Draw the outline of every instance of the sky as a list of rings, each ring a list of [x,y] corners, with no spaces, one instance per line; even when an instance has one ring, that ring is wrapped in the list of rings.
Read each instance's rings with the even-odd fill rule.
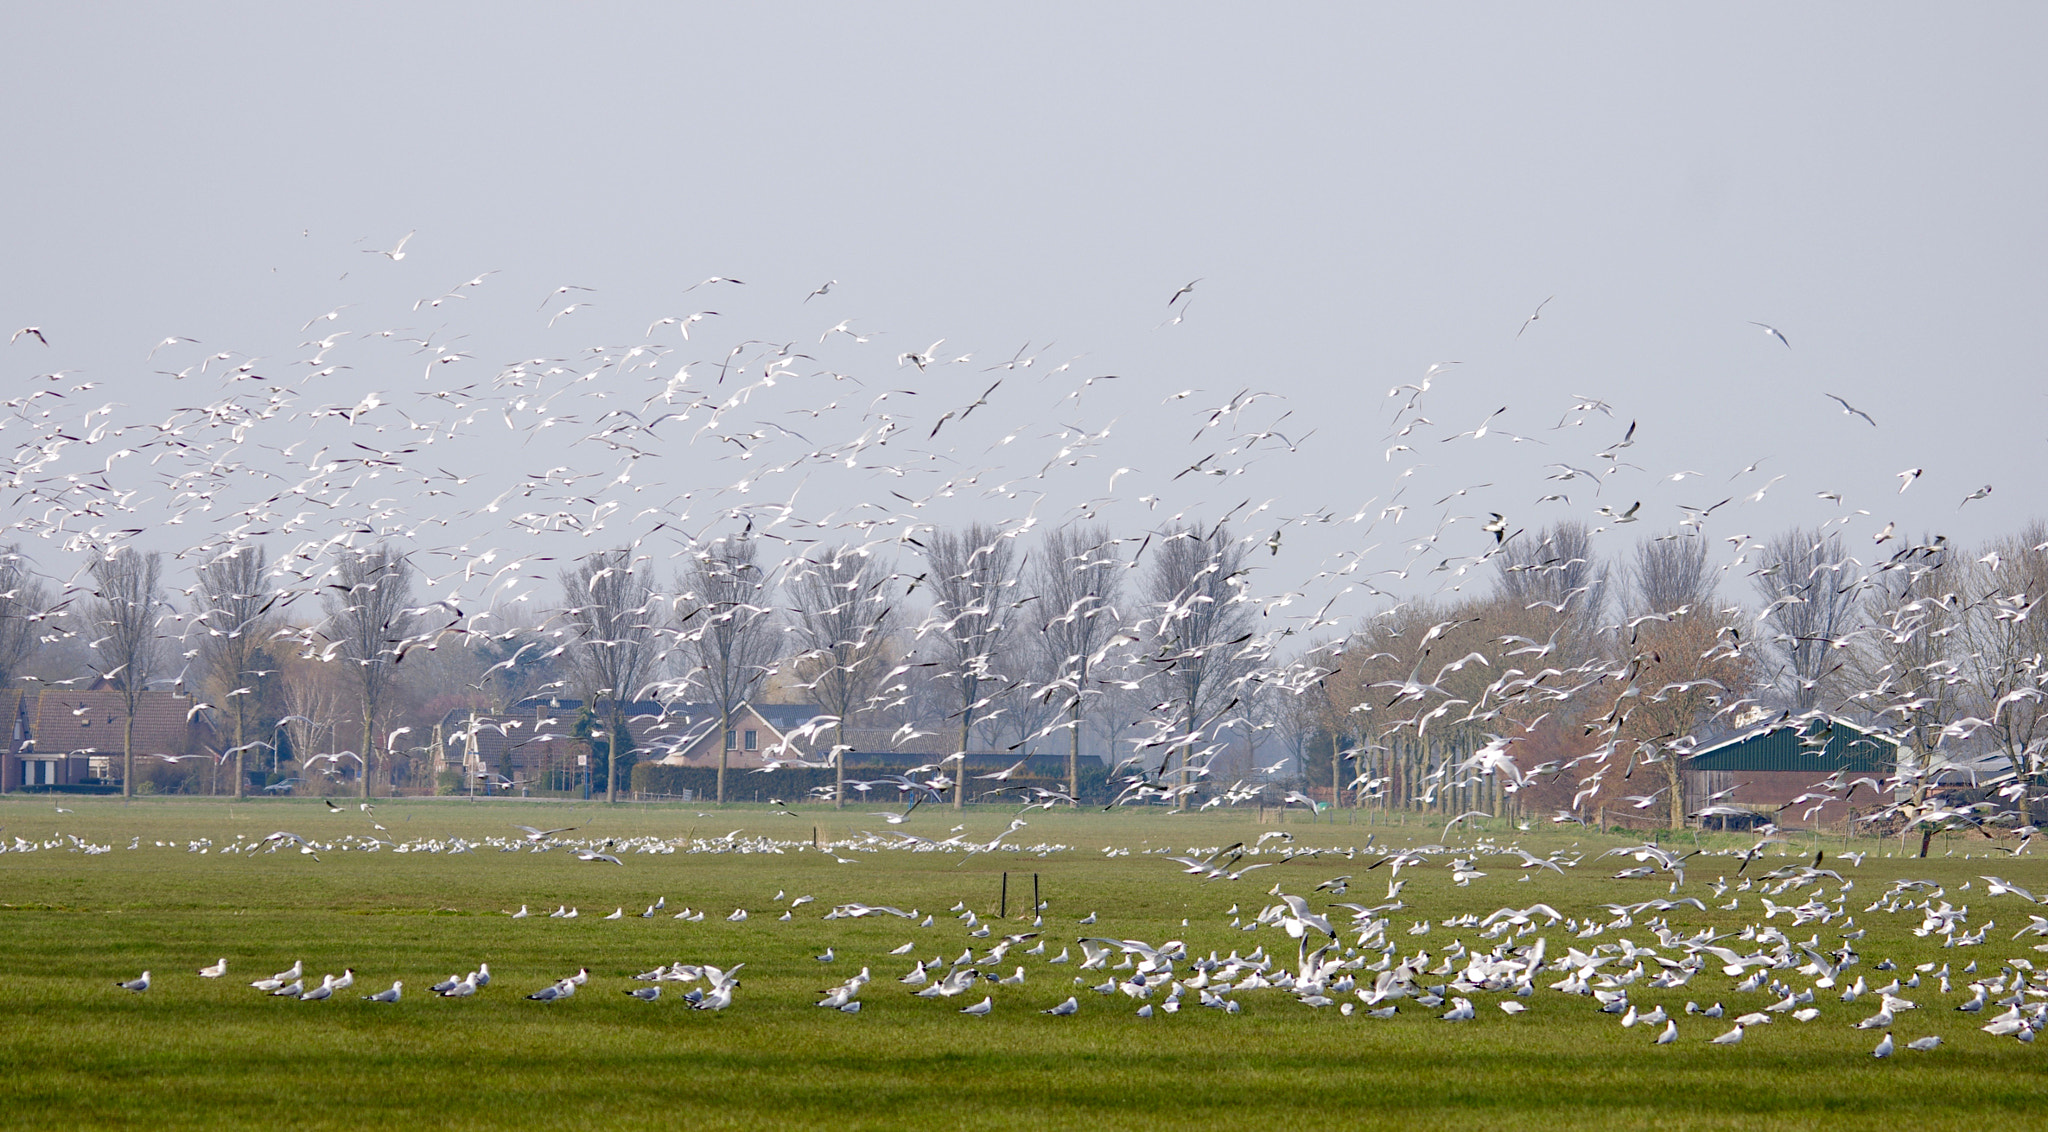
[[[1500,512],[1513,533],[1578,518],[1612,555],[1726,497],[1698,529],[1725,562],[1774,530],[1832,522],[1868,561],[1885,526],[1974,544],[2041,516],[2044,266],[2043,11],[2035,6],[1298,5],[1277,12],[1218,5],[391,5],[34,6],[13,12],[0,101],[13,156],[0,201],[13,221],[0,284],[0,330],[38,327],[0,350],[0,386],[13,398],[0,444],[14,463],[8,533],[55,577],[110,539],[187,554],[237,529],[273,550],[386,533],[416,550],[437,592],[476,598],[482,555],[566,557],[638,537],[657,556],[748,523],[819,541],[914,537],[917,524],[981,520],[1040,530],[1086,516],[1133,535],[1171,521],[1232,522],[1260,542],[1258,589],[1345,617],[1489,576],[1483,520]],[[672,412],[652,433],[595,434]]]

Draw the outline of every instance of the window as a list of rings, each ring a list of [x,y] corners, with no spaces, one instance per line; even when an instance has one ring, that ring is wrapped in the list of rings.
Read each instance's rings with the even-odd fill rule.
[[[728,729],[725,733],[725,750],[730,751],[737,750],[736,731]]]
[[[758,732],[755,730],[747,730],[745,733],[745,749],[748,751],[756,751],[758,748]]]

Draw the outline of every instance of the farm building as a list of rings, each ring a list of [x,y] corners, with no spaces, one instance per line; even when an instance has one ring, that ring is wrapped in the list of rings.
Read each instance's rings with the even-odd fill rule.
[[[1762,726],[1695,751],[1687,763],[1686,796],[1698,807],[1710,796],[1733,789],[1718,802],[1751,810],[1780,826],[1816,827],[1836,824],[1891,803],[1893,793],[1881,785],[1896,774],[1900,756],[1900,745],[1894,740],[1834,718],[1816,717]],[[1832,778],[1846,784],[1829,799],[1820,798],[1819,784]],[[1847,789],[1860,778],[1871,780]]]

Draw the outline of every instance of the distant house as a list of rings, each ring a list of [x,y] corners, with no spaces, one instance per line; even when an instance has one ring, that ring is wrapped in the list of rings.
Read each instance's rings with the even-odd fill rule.
[[[1818,717],[1762,726],[1694,751],[1686,767],[1687,797],[1700,805],[1708,795],[1735,789],[1721,804],[1752,810],[1779,825],[1839,824],[1855,812],[1867,812],[1892,803],[1891,791],[1874,789],[1867,783],[1834,792],[1834,801],[1806,797],[1823,793],[1814,787],[1835,775],[1846,783],[1863,777],[1882,784],[1897,773],[1901,747],[1897,741],[1837,719]]]
[[[721,733],[716,708],[705,704],[671,704],[665,716],[638,727],[630,717],[627,723],[643,753],[643,758],[674,766],[717,766],[722,751],[730,768],[754,769],[773,761],[793,759],[808,760],[828,754],[832,745],[829,727],[820,734],[805,733],[803,728],[826,717],[815,705],[758,704],[744,703],[730,716],[730,726]]]
[[[6,754],[0,758],[0,790],[118,782],[122,774],[126,712],[124,693],[103,683],[88,689],[10,690],[0,695],[0,712],[5,712],[10,725]],[[134,720],[133,749],[139,760],[151,753],[178,756],[202,753],[218,742],[208,712],[193,713],[194,700],[169,690],[149,690],[141,695]]]
[[[535,697],[517,702],[503,712],[452,711],[435,726],[434,745],[436,771],[456,771],[491,783],[560,790],[572,788],[581,777],[591,750],[589,740],[576,734],[585,716],[582,700],[563,697]],[[723,748],[729,768],[754,769],[778,759],[807,759],[829,750],[829,734],[816,736],[802,730],[822,714],[812,705],[741,705],[722,734],[716,709],[705,704],[644,702],[626,703],[618,715],[638,760],[685,766],[716,766]]]

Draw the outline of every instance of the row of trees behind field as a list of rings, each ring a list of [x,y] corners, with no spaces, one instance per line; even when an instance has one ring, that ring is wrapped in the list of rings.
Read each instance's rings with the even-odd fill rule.
[[[1679,824],[1691,806],[1682,770],[1689,752],[1761,716],[1827,713],[1879,728],[1927,755],[2002,760],[2023,816],[2043,773],[2044,625],[2032,610],[2048,586],[2048,529],[2039,524],[1966,552],[1937,537],[1851,549],[1838,533],[1803,529],[1716,545],[1693,528],[1646,536],[1618,556],[1602,558],[1592,530],[1571,523],[1501,538],[1484,587],[1431,600],[1394,600],[1341,635],[1306,641],[1276,625],[1252,588],[1258,538],[1187,524],[1129,536],[1077,525],[1033,537],[985,526],[937,529],[886,547],[811,547],[799,553],[750,534],[712,540],[671,558],[619,547],[566,563],[423,563],[393,543],[346,550],[320,562],[272,562],[261,545],[231,546],[176,564],[134,549],[99,558],[67,585],[42,576],[17,547],[0,557],[0,677],[8,686],[101,681],[132,699],[148,687],[186,691],[213,719],[235,789],[287,769],[371,790],[424,789],[430,725],[453,709],[496,709],[533,694],[574,697],[594,706],[602,734],[616,734],[622,703],[691,702],[728,714],[747,700],[813,703],[828,719],[829,749],[1009,750],[1082,759],[1127,763],[1163,801],[1250,796],[1248,783],[1301,780],[1328,801],[1440,810],[1623,807]],[[487,607],[429,596],[462,588],[438,569],[491,585]],[[195,788],[193,769],[143,767],[162,788]],[[615,796],[631,746],[611,742],[605,783]],[[130,739],[123,789],[139,781]]]

